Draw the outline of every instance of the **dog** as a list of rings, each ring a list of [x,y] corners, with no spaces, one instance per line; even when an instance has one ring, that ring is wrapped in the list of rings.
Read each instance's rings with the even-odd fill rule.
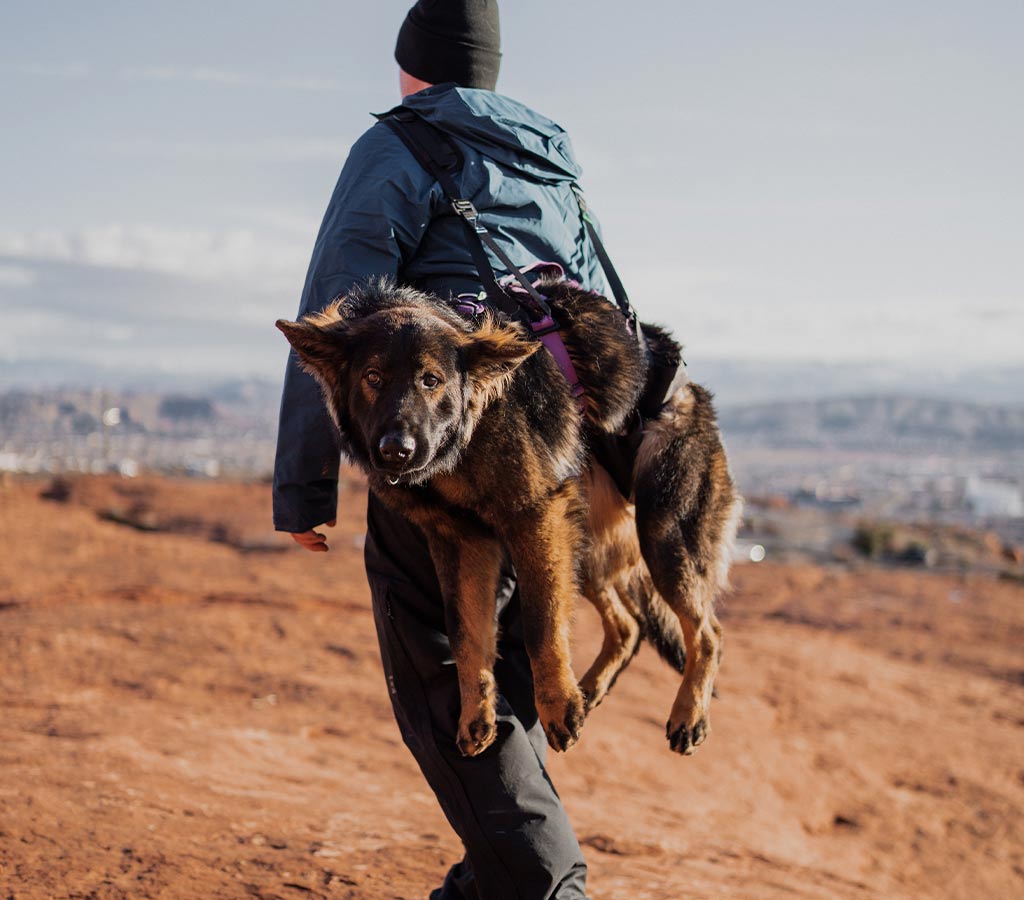
[[[721,443],[709,392],[690,383],[676,390],[656,419],[647,423],[636,459],[631,504],[589,450],[599,436],[619,433],[635,410],[648,376],[648,357],[619,310],[605,298],[564,280],[542,277],[536,288],[547,298],[584,391],[579,404],[553,357],[517,323],[487,312],[470,320],[442,299],[384,280],[373,281],[298,322],[276,322],[295,350],[300,364],[319,384],[345,453],[366,472],[371,491],[418,526],[426,537],[444,597],[446,625],[458,674],[461,705],[457,744],[464,756],[484,752],[496,738],[496,588],[506,553],[515,567],[521,594],[525,641],[534,675],[536,708],[550,745],[561,752],[577,742],[586,714],[600,703],[646,637],[683,678],[666,728],[671,750],[689,755],[707,737],[709,704],[721,656],[722,632],[712,605],[725,583],[740,504]],[[580,591],[599,609],[605,633],[601,651],[579,683],[569,661],[570,610]],[[654,352],[680,353],[670,335],[655,326],[642,326]]]

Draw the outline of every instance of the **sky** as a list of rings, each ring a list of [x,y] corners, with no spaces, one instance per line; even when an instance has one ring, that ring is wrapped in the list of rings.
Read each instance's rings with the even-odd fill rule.
[[[946,373],[1024,365],[1024,102],[1024,6],[1019,0],[726,3],[505,0],[502,6],[503,65],[498,89],[562,123],[573,138],[588,198],[602,220],[608,247],[643,318],[669,324],[687,345],[690,364],[729,359],[747,366],[889,367]],[[46,2],[3,1],[0,17],[0,378],[79,379],[205,376],[280,378],[287,350],[272,322],[294,315],[315,233],[348,148],[378,112],[398,102],[394,39],[409,2],[222,0]]]

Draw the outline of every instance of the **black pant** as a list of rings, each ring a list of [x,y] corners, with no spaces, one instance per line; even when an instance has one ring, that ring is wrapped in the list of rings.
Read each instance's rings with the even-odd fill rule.
[[[443,604],[436,575],[423,534],[403,517],[391,511],[370,494],[365,558],[382,658],[393,709],[402,735],[467,852],[464,859],[450,870],[442,887],[431,894],[431,900],[585,900],[586,866],[572,828],[544,766],[547,744],[534,707],[532,676],[522,637],[519,598],[512,576],[503,577],[497,596],[501,631],[496,665],[498,736],[494,744],[476,758],[463,758],[456,745],[460,704],[456,668],[445,631]]]

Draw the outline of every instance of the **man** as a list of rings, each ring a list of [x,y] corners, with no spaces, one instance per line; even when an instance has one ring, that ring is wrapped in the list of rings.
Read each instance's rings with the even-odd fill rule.
[[[404,739],[466,849],[465,859],[453,867],[431,900],[580,900],[585,897],[586,867],[568,819],[544,767],[547,744],[535,710],[529,661],[523,645],[518,596],[511,571],[503,577],[498,598],[501,632],[497,665],[499,732],[496,744],[476,758],[463,758],[456,747],[459,701],[456,673],[445,629],[441,595],[423,534],[370,496],[365,558],[382,658],[394,712]],[[494,91],[500,60],[498,13],[495,0],[419,0],[400,29],[395,52],[404,104],[456,140],[466,160],[457,181],[503,249],[521,266],[533,260],[555,260],[587,287],[603,289],[598,260],[586,235],[571,186],[580,174],[566,133],[553,122]],[[355,143],[340,176],[316,242],[298,314],[313,313],[366,278],[385,274],[443,296],[482,289],[461,222],[454,216],[441,189],[389,127],[378,122]],[[326,536],[315,527],[335,520],[339,456],[328,416],[313,380],[290,357],[281,409],[274,487],[274,524],[312,552],[327,551]],[[490,259],[498,275],[505,274],[497,258]]]

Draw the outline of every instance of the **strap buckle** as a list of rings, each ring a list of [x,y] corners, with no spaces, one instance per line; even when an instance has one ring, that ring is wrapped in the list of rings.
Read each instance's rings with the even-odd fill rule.
[[[535,337],[540,338],[546,335],[560,331],[562,326],[554,319],[549,311],[540,319],[529,323],[531,329]]]
[[[571,188],[576,198],[582,218],[586,221],[590,221],[589,213],[589,209],[582,189],[578,184],[572,183]]]
[[[470,200],[457,198],[451,200],[451,205],[456,214],[463,218],[475,227],[479,217],[478,211],[474,205]]]

